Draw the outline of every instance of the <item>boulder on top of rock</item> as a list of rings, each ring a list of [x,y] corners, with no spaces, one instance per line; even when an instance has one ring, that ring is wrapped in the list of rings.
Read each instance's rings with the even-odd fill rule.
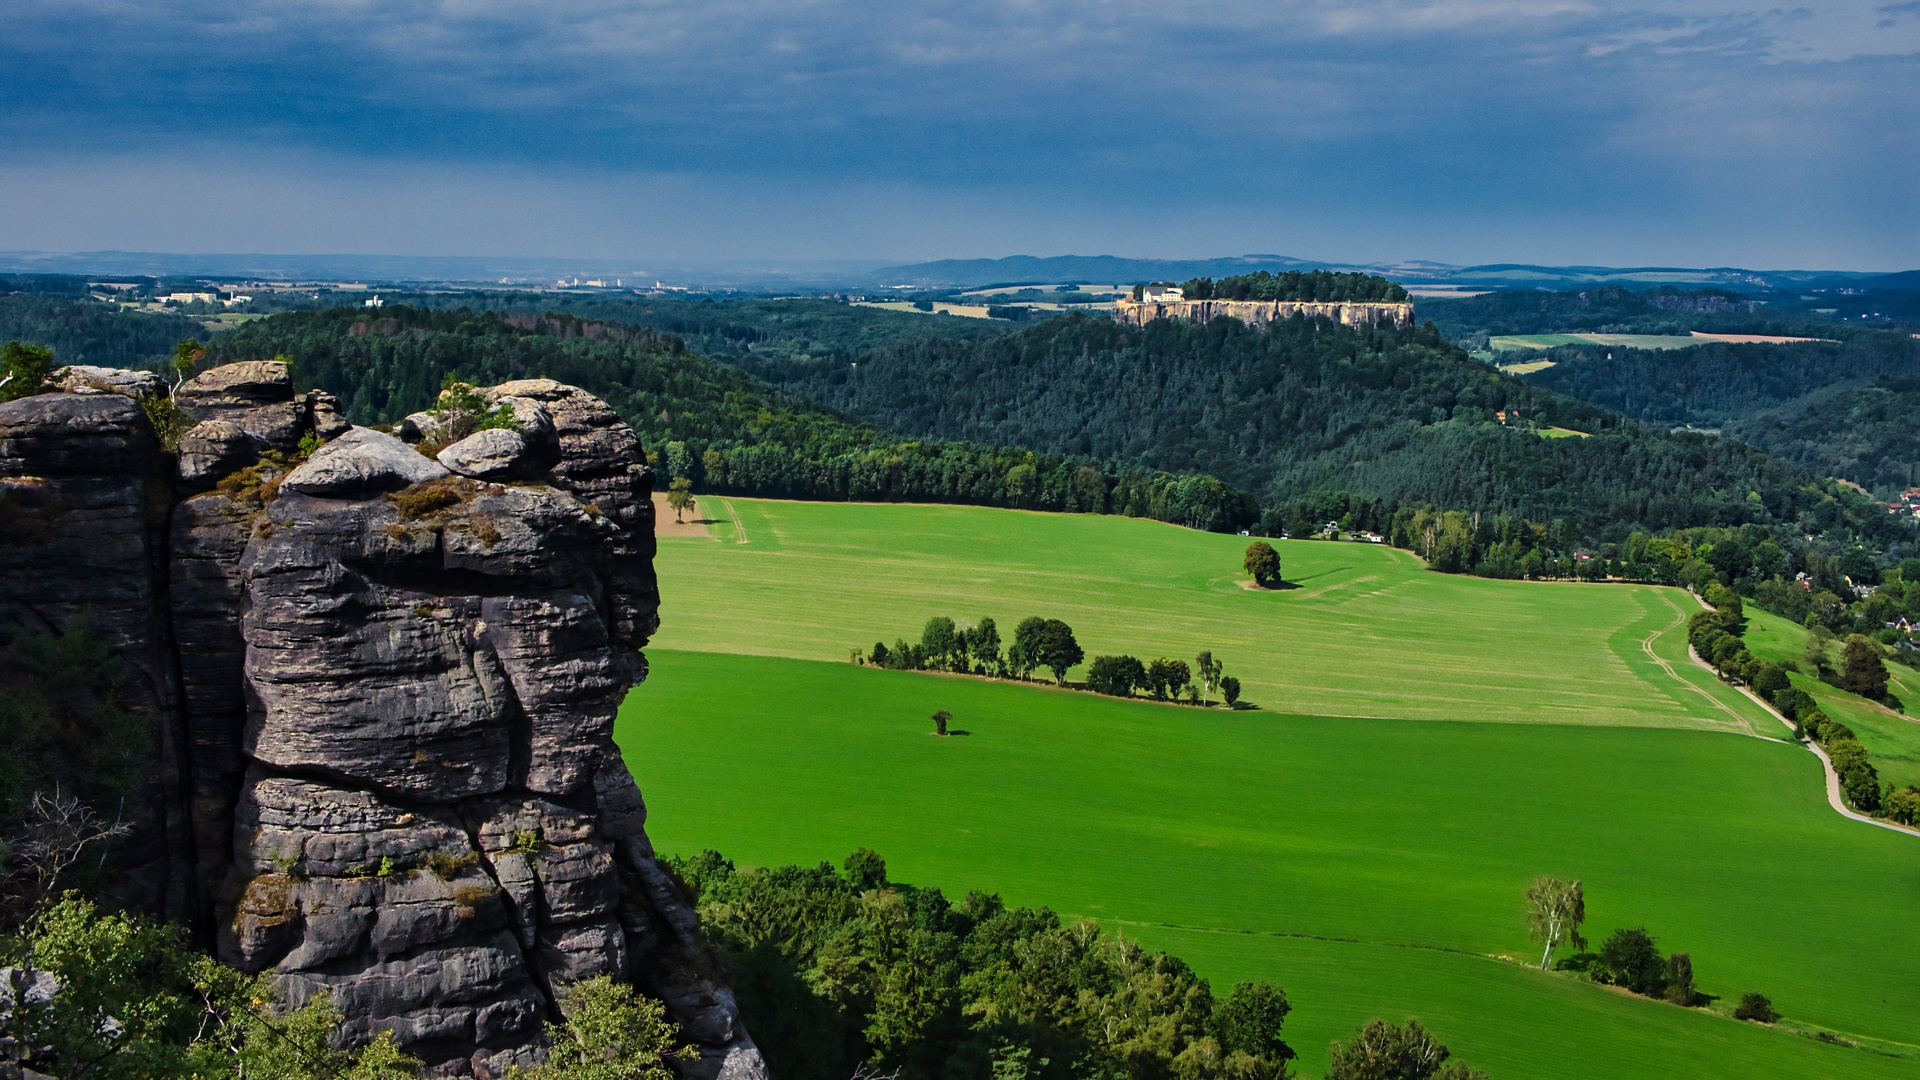
[[[215,367],[184,383],[175,394],[175,401],[197,421],[221,419],[233,422],[261,442],[275,449],[290,450],[297,445],[307,418],[306,400],[295,400],[291,377],[285,361],[244,361]]]
[[[197,424],[181,436],[178,449],[178,475],[183,484],[195,490],[203,490],[234,471],[258,462],[258,446],[253,437],[238,425],[226,420],[211,420]]]
[[[133,370],[86,365],[72,365],[58,369],[51,374],[51,380],[67,392],[74,394],[113,393],[135,398],[165,393],[165,385],[159,375],[151,371]]]
[[[346,432],[352,425],[340,412],[337,397],[329,392],[314,388],[304,395],[313,431],[321,440],[330,440]]]
[[[476,479],[495,480],[529,475],[540,470],[532,467],[529,442],[520,432],[508,429],[487,429],[475,433],[442,450],[437,456],[439,463],[453,472]]]
[[[411,443],[426,441],[442,442],[446,433],[442,418],[429,411],[421,411],[406,416],[395,427],[396,434],[405,441]]]
[[[394,436],[355,426],[315,452],[309,460],[292,471],[281,484],[282,489],[316,496],[347,498],[394,490],[438,479],[450,475],[447,469],[428,459]]]

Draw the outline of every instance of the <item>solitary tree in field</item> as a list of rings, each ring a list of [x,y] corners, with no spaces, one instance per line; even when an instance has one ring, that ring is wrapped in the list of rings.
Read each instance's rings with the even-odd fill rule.
[[[941,709],[934,712],[931,717],[936,726],[936,734],[940,736],[946,736],[948,722],[953,718],[949,710]]]
[[[1548,876],[1536,879],[1526,891],[1527,917],[1533,940],[1545,943],[1540,967],[1545,970],[1555,949],[1561,942],[1570,942],[1575,948],[1584,948],[1587,943],[1578,931],[1585,918],[1583,891],[1580,881],[1566,881]]]
[[[676,522],[683,521],[683,513],[696,507],[696,501],[691,492],[691,480],[683,476],[674,476],[669,484],[668,503],[676,511]]]
[[[1261,588],[1272,588],[1282,581],[1281,561],[1277,552],[1268,541],[1258,540],[1249,545],[1245,552],[1244,568]]]

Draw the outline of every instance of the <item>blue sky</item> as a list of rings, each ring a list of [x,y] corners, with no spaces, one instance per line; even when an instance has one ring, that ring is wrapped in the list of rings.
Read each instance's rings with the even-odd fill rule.
[[[0,249],[502,254],[657,259],[915,259],[1065,253],[1177,257],[1262,252],[1309,258],[1904,269],[1920,266],[1920,1],[1762,8],[1721,0],[1537,0],[923,3],[418,0],[8,0],[0,24]]]

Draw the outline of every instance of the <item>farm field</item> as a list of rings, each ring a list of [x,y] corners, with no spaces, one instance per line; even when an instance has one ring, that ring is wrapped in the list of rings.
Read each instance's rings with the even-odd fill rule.
[[[1594,334],[1577,333],[1572,334],[1514,335],[1497,336],[1490,339],[1490,346],[1493,350],[1540,349],[1566,345],[1590,344],[1647,349],[1677,349],[1705,343],[1709,339],[1678,335]]]
[[[1193,709],[978,679],[652,648],[653,675],[624,708],[615,733],[652,807],[649,829],[663,854],[716,848],[745,865],[836,860],[863,843],[883,852],[896,879],[943,888],[950,897],[989,887],[1015,903],[1046,904],[1182,955],[1219,986],[1256,976],[1284,985],[1296,1004],[1287,1032],[1310,1074],[1323,1066],[1326,1043],[1374,1015],[1422,1017],[1464,1058],[1497,1078],[1920,1076],[1920,1064],[1640,999],[1488,957],[1534,955],[1521,922],[1520,890],[1538,873],[1581,877],[1587,885],[1589,938],[1644,924],[1667,950],[1690,951],[1702,987],[1725,1009],[1747,989],[1768,992],[1792,1023],[1901,1043],[1920,1042],[1920,939],[1908,931],[1920,881],[1913,838],[1843,820],[1827,807],[1816,759],[1785,743],[1700,730],[1649,730],[1603,725],[1457,723]],[[932,738],[926,716],[948,708],[966,737]],[[697,590],[711,604],[737,585],[713,582]],[[776,615],[750,623],[774,633]]]
[[[1920,785],[1920,722],[1827,685],[1806,672],[1790,674],[1793,685],[1811,694],[1827,714],[1852,728],[1867,750],[1882,781],[1899,786]],[[1805,629],[1753,606],[1745,609],[1749,624],[1745,637],[1749,650],[1764,660],[1801,659],[1807,635]],[[1920,673],[1899,664],[1888,663],[1890,691],[1904,702],[1909,713],[1920,712]]]
[[[1068,621],[1089,657],[1107,652],[1185,658],[1210,649],[1243,684],[1245,698],[1272,711],[1329,715],[1713,729],[1780,739],[1786,733],[1771,715],[1687,660],[1683,619],[1699,608],[1684,591],[1654,587],[1493,581],[1429,573],[1411,554],[1378,544],[1277,540],[1289,589],[1268,592],[1242,587],[1245,538],[1198,532],[1151,521],[1091,515],[1041,514],[979,507],[809,503],[706,496],[697,515],[712,522],[710,538],[662,537],[656,561],[664,601],[657,648],[845,661],[851,648],[917,638],[928,616],[945,614],[964,622],[992,616],[1008,640],[1017,621],[1033,613]]]

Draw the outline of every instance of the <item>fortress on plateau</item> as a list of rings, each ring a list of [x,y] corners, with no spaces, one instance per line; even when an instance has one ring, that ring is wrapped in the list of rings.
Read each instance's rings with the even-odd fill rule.
[[[1204,323],[1214,318],[1229,316],[1258,327],[1300,313],[1309,318],[1324,318],[1349,326],[1387,322],[1400,327],[1412,326],[1415,306],[1411,302],[1359,301],[1325,301],[1182,299],[1178,288],[1156,297],[1151,290],[1140,300],[1120,300],[1115,303],[1113,318],[1119,322],[1141,326],[1157,318],[1188,318]]]

